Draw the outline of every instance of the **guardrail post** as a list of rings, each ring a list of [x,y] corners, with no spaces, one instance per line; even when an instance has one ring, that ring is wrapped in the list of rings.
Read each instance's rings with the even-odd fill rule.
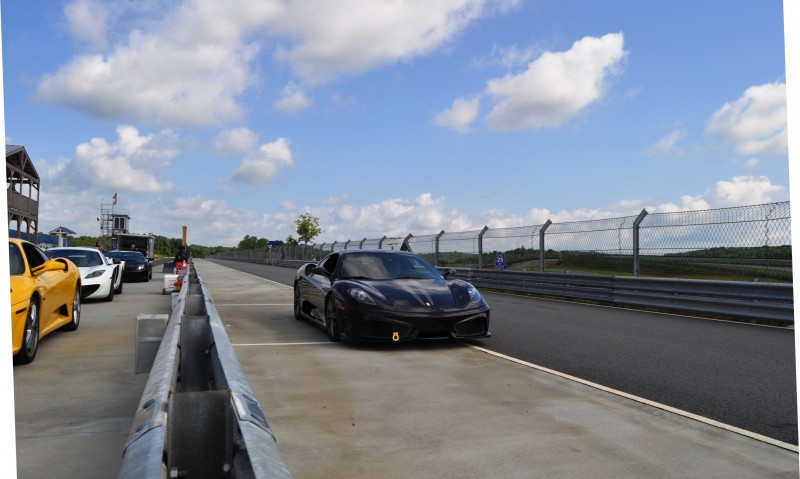
[[[637,278],[640,274],[640,225],[648,213],[644,208],[634,221],[632,234],[633,236],[633,276]]]
[[[439,248],[440,238],[445,234],[445,230],[441,230],[441,232],[436,236],[435,241],[434,261],[434,265],[438,267],[439,263]]]
[[[552,222],[549,218],[545,223],[540,229],[539,236],[540,263],[540,272],[544,272],[545,268],[545,232]]]
[[[482,269],[483,267],[483,247],[482,242],[483,236],[488,229],[489,229],[488,226],[484,226],[484,227],[481,231],[478,236],[478,253],[479,257],[478,264],[478,269]]]

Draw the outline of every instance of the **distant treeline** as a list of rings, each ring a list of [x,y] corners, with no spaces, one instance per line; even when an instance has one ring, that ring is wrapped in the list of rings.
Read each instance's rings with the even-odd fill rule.
[[[742,247],[719,247],[676,253],[672,253],[666,256],[679,256],[709,258],[757,258],[780,259],[792,259],[791,245],[785,245],[781,246]]]
[[[792,281],[792,268],[791,245],[769,247],[719,247],[683,252],[663,254],[642,253],[640,257],[640,274],[644,276],[704,279],[751,280],[757,278],[775,281]],[[594,274],[631,275],[633,271],[633,258],[631,253],[621,254],[598,251],[556,251],[551,249],[545,252],[545,270],[553,272],[560,271],[585,272]],[[539,249],[521,248],[503,252],[505,268],[532,271],[538,271],[540,263]],[[456,252],[439,252],[437,266],[478,268],[478,255],[474,253]],[[495,268],[498,251],[483,253],[482,264],[483,268]],[[430,262],[434,263],[434,254],[428,253],[420,255]]]

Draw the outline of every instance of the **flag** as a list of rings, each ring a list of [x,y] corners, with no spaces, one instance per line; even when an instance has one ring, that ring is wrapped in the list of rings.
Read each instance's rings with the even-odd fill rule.
[[[113,205],[116,205],[117,203],[117,194],[116,192],[113,196]]]

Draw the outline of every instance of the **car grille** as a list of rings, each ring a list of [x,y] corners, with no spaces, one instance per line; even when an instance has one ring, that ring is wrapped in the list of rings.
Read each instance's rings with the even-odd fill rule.
[[[100,285],[96,284],[92,285],[82,286],[81,291],[81,297],[85,297],[89,296],[95,292],[99,289]]]

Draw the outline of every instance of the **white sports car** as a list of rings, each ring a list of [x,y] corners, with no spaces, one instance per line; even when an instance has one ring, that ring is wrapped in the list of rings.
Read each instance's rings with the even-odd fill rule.
[[[123,286],[122,273],[125,263],[117,259],[107,258],[98,248],[86,247],[59,247],[46,250],[48,257],[55,258],[66,258],[70,260],[78,267],[82,280],[81,297],[88,299],[102,298],[107,301],[112,301],[115,294],[122,294]]]

